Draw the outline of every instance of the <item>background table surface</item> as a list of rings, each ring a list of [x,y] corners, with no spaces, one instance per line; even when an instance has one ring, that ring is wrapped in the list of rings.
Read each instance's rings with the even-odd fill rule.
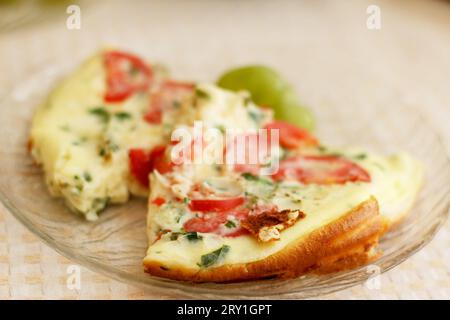
[[[82,15],[81,30],[67,30],[65,23],[66,16],[65,6],[22,18],[20,25],[7,23],[8,8],[0,8],[0,97],[8,92],[30,73],[41,68],[44,62],[65,63],[69,59],[82,60],[103,45],[115,45],[133,50],[156,60],[167,62],[178,75],[205,80],[213,80],[220,70],[213,67],[219,58],[219,67],[252,61],[251,56],[264,61],[265,50],[249,53],[244,44],[251,42],[254,47],[269,48],[268,55],[279,54],[281,60],[287,53],[277,40],[281,37],[292,37],[291,49],[297,50],[299,59],[312,59],[304,68],[306,73],[322,76],[324,68],[329,67],[342,74],[341,90],[353,90],[358,87],[358,76],[378,82],[371,82],[390,90],[399,101],[419,108],[442,137],[449,153],[450,145],[450,2],[428,1],[307,1],[166,1],[162,2],[134,1],[128,5],[123,1],[78,1]],[[67,289],[67,267],[72,263],[41,242],[0,206],[0,299],[34,298],[41,299],[114,299],[173,298],[120,283],[82,268],[80,290]],[[432,242],[404,263],[381,276],[380,290],[370,290],[362,285],[321,297],[338,299],[373,298],[416,298],[421,299],[450,298],[450,223],[447,222]],[[182,52],[171,52],[169,38],[175,31],[186,34],[187,50],[202,49],[202,43],[210,47],[211,57],[201,61],[193,61],[191,68],[176,64]],[[381,8],[382,28],[376,31],[366,29],[366,9],[369,4],[376,4]],[[330,88],[313,88],[304,83],[302,95],[307,102],[311,92]],[[341,73],[349,65],[358,67],[349,74]],[[204,73],[205,69],[218,71],[213,74]],[[209,64],[212,68],[202,68],[202,64]]]

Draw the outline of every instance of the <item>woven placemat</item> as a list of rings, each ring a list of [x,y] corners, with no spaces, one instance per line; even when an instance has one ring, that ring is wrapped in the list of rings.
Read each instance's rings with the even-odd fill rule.
[[[133,2],[133,7],[126,7],[126,1],[78,1],[81,11],[82,22],[80,30],[67,30],[65,8],[48,15],[48,21],[8,29],[8,33],[0,30],[0,96],[8,92],[28,75],[41,68],[44,62],[66,63],[68,59],[81,60],[105,44],[113,44],[145,53],[152,47],[151,55],[155,60],[165,61],[182,76],[196,75],[198,79],[211,79],[205,70],[219,71],[228,64],[253,62],[252,57],[262,60],[277,53],[284,54],[278,40],[280,36],[293,38],[291,48],[297,48],[301,59],[311,59],[311,68],[320,68],[321,63],[338,55],[342,64],[346,55],[366,71],[368,75],[389,87],[402,101],[420,108],[442,137],[450,154],[450,93],[448,89],[448,76],[450,72],[450,4],[442,2],[416,1],[377,1],[382,17],[381,30],[369,32],[366,28],[367,8],[370,2],[360,1],[318,2],[302,3],[295,1],[221,2],[201,1]],[[0,206],[0,299],[154,299],[177,298],[163,296],[115,281],[75,265],[44,244],[22,226],[4,207]],[[447,222],[432,242],[418,253],[397,267],[381,276],[379,289],[373,289],[362,285],[321,297],[340,299],[382,298],[393,299],[450,299],[450,222]],[[185,64],[178,64],[180,52],[172,52],[166,40],[175,32],[186,33],[186,46],[208,46],[209,53],[221,59],[217,66],[217,59],[207,58],[192,62],[188,69]],[[80,270],[81,280],[79,288],[73,288],[69,282],[74,266]],[[253,48],[263,48],[272,52],[249,52],[245,45],[251,41]],[[241,45],[227,49],[222,45],[222,38]],[[304,92],[317,92],[317,88],[304,84]],[[257,17],[267,17],[264,21]]]

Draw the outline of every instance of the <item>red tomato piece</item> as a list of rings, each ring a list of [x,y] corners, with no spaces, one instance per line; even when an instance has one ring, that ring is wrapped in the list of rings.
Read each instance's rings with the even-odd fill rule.
[[[156,170],[160,173],[164,174],[171,171],[173,167],[173,164],[169,161],[167,159],[165,154],[166,148],[165,146],[156,146],[150,153],[150,157],[151,171]]]
[[[194,90],[195,86],[193,83],[180,82],[172,80],[167,80],[161,85],[160,89],[156,93],[152,94],[150,101],[150,106],[148,112],[144,115],[144,119],[148,122],[152,124],[161,124],[163,112],[169,109],[173,108],[185,98],[185,96],[192,94]]]
[[[132,174],[142,186],[149,187],[149,175],[154,169],[163,174],[168,172],[172,170],[173,164],[169,161],[166,160],[165,153],[165,146],[158,146],[153,149],[149,151],[142,149],[129,149],[129,162],[130,170]]]
[[[146,121],[151,124],[160,124],[162,121],[162,109],[158,108],[160,107],[152,106],[144,116],[145,121]]]
[[[152,69],[138,57],[128,53],[116,51],[110,51],[105,54],[104,58],[106,70],[106,78],[107,90],[104,97],[105,102],[115,103],[116,102],[121,102],[137,91],[146,90],[149,86],[153,76]]]
[[[160,197],[155,198],[152,202],[154,204],[158,206],[160,206],[164,204],[166,202],[164,198]]]
[[[220,213],[212,213],[210,214],[206,214],[202,217],[196,217],[189,220],[184,223],[183,228],[188,232],[214,233],[219,230],[220,226],[227,221],[227,216]]]
[[[234,198],[220,199],[192,199],[189,204],[189,206],[192,211],[209,212],[223,212],[231,210],[243,204],[244,202],[244,197],[235,197]]]
[[[137,180],[142,185],[147,187],[149,185],[149,181],[148,176],[151,171],[151,167],[150,154],[146,150],[140,149],[129,149],[129,164],[131,173]]]
[[[185,222],[184,229],[189,232],[198,232],[219,234],[225,237],[238,237],[249,233],[247,230],[238,225],[232,228],[228,228],[224,225],[229,221],[230,216],[234,218],[233,221],[238,222],[246,219],[249,214],[257,214],[277,207],[273,205],[266,205],[264,206],[258,207],[251,209],[245,207],[241,207],[233,210],[222,212],[212,212],[206,213],[201,217],[195,217]]]
[[[277,129],[279,130],[280,145],[288,149],[294,149],[298,148],[302,146],[313,146],[318,144],[318,140],[306,130],[286,122],[278,120],[268,123],[264,128],[268,130]],[[270,132],[268,135],[270,136]]]
[[[296,156],[286,159],[280,163],[279,171],[272,176],[274,180],[293,179],[306,184],[314,183],[319,184],[343,184],[347,182],[370,182],[371,180],[370,176],[367,171],[355,163],[347,159],[338,156],[330,155],[320,155],[318,156]]]

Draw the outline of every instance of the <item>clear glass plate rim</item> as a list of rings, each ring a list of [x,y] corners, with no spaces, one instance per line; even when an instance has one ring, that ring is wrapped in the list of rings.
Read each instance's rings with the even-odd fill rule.
[[[242,292],[242,289],[234,289],[230,291],[226,284],[222,285],[221,289],[204,287],[185,282],[180,282],[152,277],[149,276],[145,282],[122,270],[101,263],[95,260],[74,254],[68,246],[61,244],[56,241],[46,233],[42,231],[17,208],[9,199],[7,195],[0,189],[0,200],[6,209],[24,225],[27,229],[52,248],[62,255],[70,260],[78,263],[93,271],[123,282],[130,282],[137,286],[146,288],[145,284],[160,289],[169,289],[174,290],[184,296],[199,298],[199,295],[204,297],[213,296],[220,296],[224,298],[228,296],[239,296],[247,298],[260,298],[269,296],[266,292]],[[401,252],[392,253],[383,256],[374,262],[378,265],[389,262],[381,268],[380,272],[384,273],[397,266],[428,244],[434,237],[447,219],[450,212],[450,196],[445,196],[444,201],[446,202],[441,212],[437,217],[435,223],[429,226],[421,233],[423,237],[403,248]],[[312,297],[345,289],[362,283],[370,277],[370,273],[356,281],[349,283],[327,284],[322,284],[311,287],[304,287],[296,290],[288,289],[280,290],[275,293],[278,297],[288,298],[297,293],[306,294],[305,297]],[[421,111],[413,107],[412,109],[416,116],[423,120],[425,126],[430,129],[430,133],[436,141],[445,154],[447,163],[450,163],[450,157],[441,136],[432,127],[427,117],[424,116]],[[12,87],[8,94],[0,100],[0,105],[5,105],[5,101],[12,98],[11,92],[15,92],[16,88]],[[366,267],[363,266],[355,269],[336,274],[352,273],[356,274]],[[34,75],[54,71],[55,69],[42,69]]]

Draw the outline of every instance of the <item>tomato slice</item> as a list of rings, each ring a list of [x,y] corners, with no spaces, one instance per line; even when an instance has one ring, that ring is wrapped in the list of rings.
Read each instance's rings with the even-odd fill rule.
[[[276,120],[267,124],[264,128],[268,130],[277,129],[279,130],[280,145],[288,149],[295,149],[304,146],[313,146],[318,144],[318,140],[306,130],[286,122],[278,120]],[[268,135],[270,136],[270,132]]]
[[[176,108],[181,101],[188,95],[192,94],[195,87],[194,83],[180,82],[172,80],[168,80],[163,82],[159,90],[155,93],[151,95],[149,111],[144,115],[144,119],[151,124],[160,124],[162,121],[162,116],[164,111],[171,109]]]
[[[106,78],[107,90],[104,98],[105,102],[115,103],[123,101],[135,92],[138,91],[146,90],[149,86],[153,76],[152,69],[138,57],[129,53],[114,51],[108,51],[104,56],[106,71]]]
[[[203,214],[203,216],[190,219],[184,223],[183,228],[188,232],[197,232],[218,234],[227,237],[237,237],[242,235],[249,234],[249,231],[239,225],[231,228],[225,227],[231,216],[236,224],[247,218],[250,213],[251,215],[258,214],[264,211],[276,208],[274,205],[265,205],[263,206],[259,206],[251,209],[244,207],[240,207],[232,210],[220,212],[211,212]]]
[[[162,109],[155,105],[155,102],[153,101],[152,105],[148,111],[144,116],[144,120],[147,122],[151,124],[161,124],[162,120]]]
[[[364,169],[355,163],[342,157],[331,155],[321,155],[317,156],[294,156],[281,161],[279,169],[272,177],[275,180],[291,179],[299,181],[306,184],[343,184],[347,182],[370,182],[371,180],[369,173]]]
[[[246,208],[239,208],[235,210],[224,211],[218,212],[209,212],[204,214],[200,217],[196,217],[189,220],[184,223],[183,228],[188,232],[193,232],[212,233],[219,234],[223,236],[232,237],[236,237],[248,233],[247,230],[238,226],[229,230],[224,226],[227,222],[230,216],[234,218],[233,220],[239,221],[246,218],[249,214],[250,210]]]
[[[132,174],[142,186],[149,187],[149,175],[153,170],[157,170],[163,174],[168,172],[172,170],[173,166],[171,162],[167,161],[165,155],[165,146],[158,146],[150,151],[142,149],[129,149],[129,162],[130,170]]]
[[[231,210],[243,204],[244,202],[244,197],[235,197],[234,198],[218,199],[192,199],[189,204],[189,206],[192,211],[209,212],[222,212]]]
[[[207,214],[202,217],[196,217],[189,220],[184,223],[183,227],[185,231],[190,232],[213,233],[219,230],[220,226],[225,223],[226,223],[227,219],[226,215],[220,214],[210,213],[212,214]]]

